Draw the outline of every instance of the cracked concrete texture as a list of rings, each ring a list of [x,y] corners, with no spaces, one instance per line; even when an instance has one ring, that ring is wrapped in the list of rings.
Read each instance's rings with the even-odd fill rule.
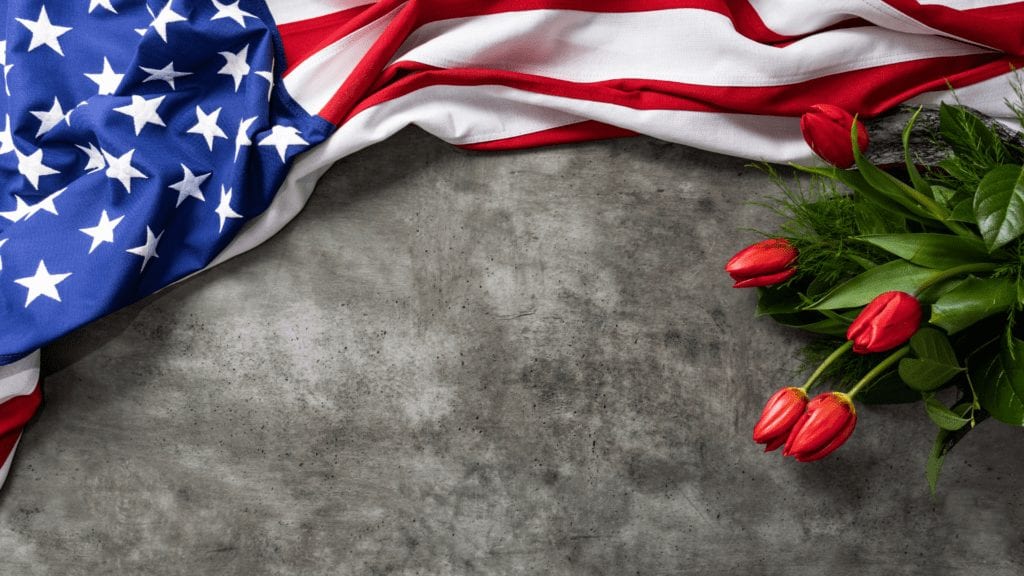
[[[733,290],[721,267],[732,253],[757,237],[746,229],[771,227],[770,215],[748,201],[771,188],[762,174],[738,160],[642,138],[513,153],[481,154],[459,151],[416,131],[410,131],[340,162],[325,176],[306,211],[280,235],[257,250],[71,335],[45,350],[46,407],[26,436],[0,503],[0,574],[262,574],[285,575],[654,574],[763,575],[970,574],[1018,576],[1024,569],[1024,500],[1018,497],[1024,452],[1019,431],[986,422],[949,457],[938,497],[930,498],[922,471],[934,431],[919,405],[861,409],[858,429],[848,445],[824,462],[806,466],[762,453],[748,436],[768,394],[798,378],[800,335],[753,317],[753,293]]]

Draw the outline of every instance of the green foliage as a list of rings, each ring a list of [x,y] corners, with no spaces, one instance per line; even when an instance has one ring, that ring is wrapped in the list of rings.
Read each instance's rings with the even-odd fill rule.
[[[806,367],[810,372],[845,341],[845,331],[862,308],[882,292],[898,290],[914,294],[925,309],[924,324],[909,341],[912,354],[857,391],[856,400],[867,403],[923,402],[925,414],[939,428],[925,473],[933,492],[946,455],[976,424],[988,418],[1024,427],[1024,341],[1015,333],[1016,316],[1024,310],[1024,154],[1018,142],[1009,139],[970,110],[958,105],[941,105],[938,130],[931,138],[947,147],[948,155],[935,166],[920,167],[909,144],[920,109],[914,113],[902,134],[904,165],[897,174],[874,166],[856,147],[856,125],[850,131],[856,165],[854,169],[795,166],[810,178],[786,181],[771,167],[763,167],[782,193],[763,203],[786,220],[773,237],[786,237],[799,251],[796,275],[784,284],[759,290],[758,314],[819,336],[804,349]],[[845,354],[825,369],[820,381],[840,390],[848,390],[873,370],[887,354]],[[1019,102],[1009,105],[1024,127],[1024,90],[1016,84]],[[950,407],[936,395],[956,394],[958,399]]]
[[[785,181],[772,166],[762,165],[763,169],[775,183],[781,194],[766,199],[762,204],[785,219],[777,235],[785,237],[799,250],[800,258],[797,273],[791,281],[793,285],[808,286],[813,282],[819,285],[830,286],[863,272],[865,263],[883,262],[888,259],[881,251],[853,240],[862,233],[858,225],[858,206],[853,197],[840,191],[834,182],[822,177],[813,177],[807,181],[795,180]],[[880,226],[898,226],[898,224],[882,220]]]
[[[999,165],[990,170],[980,181],[974,198],[973,207],[976,221],[986,245],[991,252],[1020,237],[1024,232],[1024,167],[1017,165]]]
[[[919,330],[911,339],[910,345],[917,358],[905,358],[900,362],[898,372],[900,377],[909,388],[922,392],[930,392],[943,386],[963,371],[958,362],[955,351],[944,333],[939,330],[925,327]]]
[[[927,280],[936,274],[937,270],[919,267],[903,260],[894,260],[865,271],[846,282],[836,287],[809,307],[820,310],[830,310],[859,307],[867,304],[882,292],[897,290],[910,293],[914,292]]]
[[[1006,278],[979,278],[972,276],[961,281],[935,301],[932,307],[930,323],[946,330],[951,335],[969,327],[979,321],[999,313],[1005,313],[1016,305],[1018,300],[1017,282]]]
[[[995,418],[1002,422],[1017,426],[1024,426],[1024,341],[1012,337],[1008,340],[1002,338],[994,340],[973,357],[969,365],[969,372],[980,405]]]
[[[857,237],[862,241],[873,245],[915,265],[933,269],[944,269],[962,265],[975,263],[987,257],[985,246],[977,240],[948,234],[926,233],[904,233],[902,234],[877,234]]]

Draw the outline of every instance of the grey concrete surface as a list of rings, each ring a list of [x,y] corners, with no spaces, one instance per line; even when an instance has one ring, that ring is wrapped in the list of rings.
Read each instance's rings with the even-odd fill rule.
[[[721,265],[771,220],[748,200],[769,189],[763,176],[736,160],[642,138],[516,153],[478,154],[459,151],[413,130],[337,164],[322,182],[305,214],[266,246],[83,330],[46,349],[46,407],[25,438],[10,481],[0,499],[0,574],[543,575],[1019,575],[1024,573],[1024,445],[1020,431],[986,423],[950,456],[937,499],[930,498],[922,472],[933,431],[920,406],[861,409],[859,427],[848,445],[827,461],[807,466],[762,453],[748,436],[766,396],[798,378],[799,335],[752,317],[753,293],[731,289]]]

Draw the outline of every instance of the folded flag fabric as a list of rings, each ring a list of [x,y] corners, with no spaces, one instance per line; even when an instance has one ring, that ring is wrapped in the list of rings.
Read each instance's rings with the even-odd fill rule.
[[[955,89],[958,100],[1011,125],[1004,99],[1012,95],[1013,68],[1024,64],[1024,2],[978,0],[427,0],[3,0],[0,63],[0,365],[0,484],[5,479],[24,426],[40,406],[39,348],[76,328],[262,243],[299,213],[320,175],[335,161],[413,124],[455,145],[478,150],[497,150],[641,134],[727,154],[772,161],[814,161],[799,132],[799,116],[814,104],[829,103],[867,117],[902,103],[935,105]]]

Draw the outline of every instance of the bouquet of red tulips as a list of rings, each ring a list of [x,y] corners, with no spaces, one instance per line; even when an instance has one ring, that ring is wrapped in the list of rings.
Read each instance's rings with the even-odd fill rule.
[[[914,112],[902,133],[903,162],[882,169],[865,158],[869,137],[866,128],[844,109],[818,104],[802,118],[801,126],[809,145],[830,167],[795,167],[811,176],[809,187],[803,180],[796,190],[768,169],[785,194],[770,205],[786,219],[780,230],[736,254],[725,267],[737,286],[758,288],[757,314],[820,336],[806,350],[816,367],[802,386],[782,388],[770,397],[752,433],[755,441],[804,463],[824,458],[848,440],[857,422],[854,400],[866,403],[920,402],[938,430],[926,471],[933,491],[945,454],[979,423],[989,418],[1014,426],[1024,426],[1024,338],[1016,322],[1024,304],[1024,151],[1018,138],[961,106],[942,105],[931,142],[943,152],[941,162],[921,163],[909,143],[920,110]],[[832,389],[808,400],[809,392],[820,382],[830,382]],[[1024,107],[1011,105],[1024,128]]]

